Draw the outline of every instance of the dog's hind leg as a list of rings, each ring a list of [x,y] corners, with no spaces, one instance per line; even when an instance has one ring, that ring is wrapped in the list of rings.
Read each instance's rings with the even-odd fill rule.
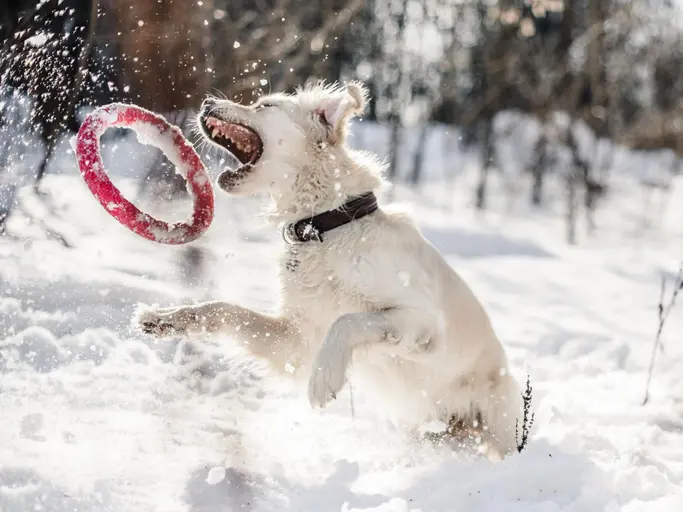
[[[229,303],[213,301],[198,304],[168,308],[148,309],[142,308],[137,310],[134,321],[143,332],[160,337],[176,335],[189,335],[207,333],[222,333],[235,339],[255,356],[267,359],[277,365],[287,358],[287,355],[298,342],[300,336],[298,330],[285,318],[266,315]]]
[[[314,361],[308,389],[311,406],[325,406],[341,390],[346,380],[346,374],[354,349],[370,345],[384,345],[388,350],[408,359],[420,359],[428,352],[432,352],[439,342],[438,327],[439,323],[432,315],[412,309],[393,308],[382,311],[354,313],[344,315],[337,319],[331,327]]]
[[[517,450],[517,430],[522,428],[524,404],[522,397],[522,390],[517,381],[511,375],[507,375],[495,376],[489,384],[476,391],[475,401],[482,414],[484,423],[488,428],[488,433],[491,437],[493,445],[497,447],[500,453],[505,456]]]

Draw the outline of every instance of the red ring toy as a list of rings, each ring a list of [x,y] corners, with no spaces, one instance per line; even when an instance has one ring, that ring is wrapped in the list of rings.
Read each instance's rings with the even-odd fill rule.
[[[76,140],[75,149],[81,174],[90,190],[109,214],[138,235],[153,241],[174,245],[187,243],[196,239],[206,232],[213,219],[214,211],[214,197],[210,177],[198,154],[185,138],[179,128],[168,123],[164,118],[135,105],[114,103],[98,108],[88,115],[79,130]],[[124,197],[107,176],[100,153],[100,137],[109,127],[126,127],[135,131],[141,143],[158,147],[175,166],[177,172],[186,179],[189,191],[193,197],[193,213],[182,222],[170,223],[159,220],[140,210]]]

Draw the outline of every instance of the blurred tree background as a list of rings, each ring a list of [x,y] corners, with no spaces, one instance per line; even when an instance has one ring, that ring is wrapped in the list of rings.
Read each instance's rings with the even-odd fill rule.
[[[219,94],[248,103],[267,91],[291,90],[313,79],[363,81],[373,94],[366,120],[386,128],[382,153],[387,158],[389,179],[420,186],[434,145],[428,143],[437,131],[458,136],[441,138],[446,147],[441,159],[455,174],[462,163],[448,156],[467,150],[477,155],[479,163],[471,194],[475,208],[489,208],[489,182],[515,164],[510,182],[511,197],[520,195],[519,180],[526,179],[529,204],[543,208],[549,176],[559,177],[566,192],[567,241],[575,244],[578,212],[585,212],[589,232],[595,229],[594,211],[609,193],[610,173],[616,146],[658,156],[659,173],[642,179],[643,188],[667,193],[678,170],[679,156],[683,150],[683,44],[680,7],[675,2],[660,0],[188,0],[6,0],[0,6],[0,125],[25,126],[25,136],[0,138],[0,227],[11,209],[16,183],[2,177],[10,157],[36,139],[43,142],[41,158],[22,158],[37,190],[59,136],[77,130],[79,107],[126,100],[164,114],[183,127],[206,94]],[[523,130],[528,148],[519,146],[514,158],[508,158],[500,141],[512,141]],[[156,163],[149,176],[172,178]],[[29,98],[30,108],[11,98]]]

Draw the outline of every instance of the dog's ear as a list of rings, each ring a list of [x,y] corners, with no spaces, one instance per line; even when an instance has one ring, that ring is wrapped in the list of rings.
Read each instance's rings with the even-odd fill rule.
[[[367,91],[361,83],[353,82],[347,85],[342,91],[338,91],[331,96],[324,99],[319,107],[315,111],[327,128],[329,141],[333,143],[337,143],[345,140],[348,122],[352,117],[362,114],[365,108],[367,95]]]

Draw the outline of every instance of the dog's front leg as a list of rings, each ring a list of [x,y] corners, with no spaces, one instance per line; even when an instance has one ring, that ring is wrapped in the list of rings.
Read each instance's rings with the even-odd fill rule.
[[[313,407],[326,405],[342,388],[346,380],[346,373],[354,350],[359,347],[371,344],[385,344],[394,348],[398,354],[408,358],[419,357],[421,353],[432,350],[436,337],[436,321],[430,315],[407,309],[396,308],[383,311],[346,314],[337,319],[330,329],[314,361],[308,389],[309,401]]]
[[[263,314],[235,305],[223,302],[212,301],[198,304],[168,308],[142,308],[137,311],[134,319],[143,332],[160,337],[175,335],[188,335],[219,332],[237,340],[254,355],[273,360],[280,352],[288,352],[299,338],[299,332],[287,319]]]

